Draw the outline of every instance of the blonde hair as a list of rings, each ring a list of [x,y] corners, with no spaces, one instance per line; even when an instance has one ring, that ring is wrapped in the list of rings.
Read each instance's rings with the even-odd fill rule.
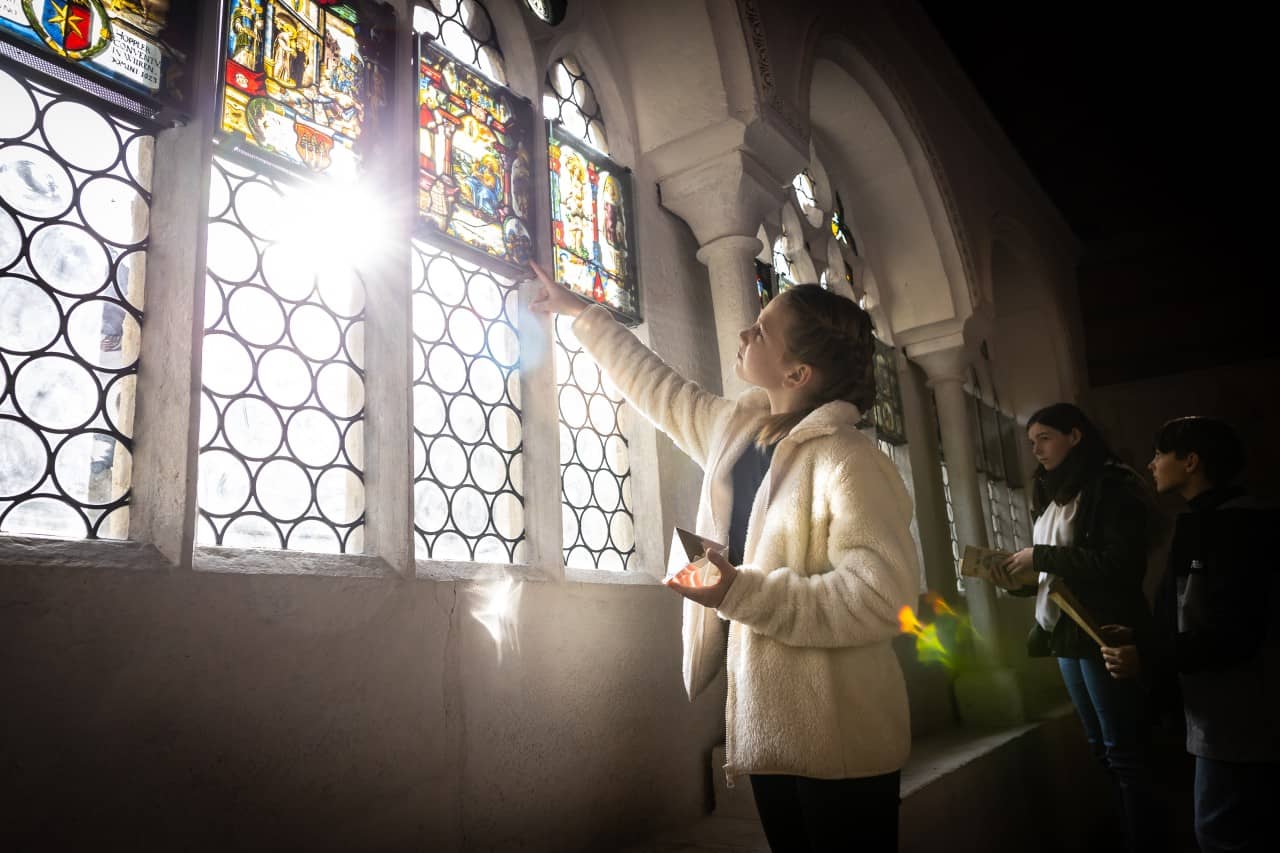
[[[793,286],[775,299],[784,303],[789,316],[783,340],[787,355],[815,371],[817,386],[812,390],[808,405],[795,411],[769,416],[757,431],[756,442],[762,447],[777,443],[814,410],[829,402],[846,401],[854,404],[862,412],[869,411],[874,401],[875,389],[873,356],[874,344],[871,319],[866,312],[852,301],[814,284]]]

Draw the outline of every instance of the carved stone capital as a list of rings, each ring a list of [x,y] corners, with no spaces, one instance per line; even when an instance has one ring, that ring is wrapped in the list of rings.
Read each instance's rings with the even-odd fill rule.
[[[948,383],[962,384],[967,381],[969,368],[971,363],[971,356],[962,340],[957,341],[947,340],[942,347],[932,348],[928,347],[929,342],[907,347],[907,356],[924,369],[928,378],[927,385],[931,388]]]
[[[741,149],[734,149],[720,154],[665,178],[660,183],[663,206],[683,219],[692,229],[699,244],[705,246],[724,236],[754,236],[766,215],[780,207],[786,199],[789,183],[772,174],[752,155]]]

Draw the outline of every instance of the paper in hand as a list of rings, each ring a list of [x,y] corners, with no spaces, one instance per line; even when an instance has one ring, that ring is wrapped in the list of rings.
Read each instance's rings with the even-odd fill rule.
[[[724,551],[724,545],[677,527],[675,533],[685,552],[688,563],[665,578],[664,582],[674,582],[682,586],[697,588],[712,586],[719,580],[720,572],[707,557],[708,551]]]
[[[962,577],[974,577],[993,582],[992,568],[1000,565],[1013,555],[1003,550],[982,548],[970,545],[965,547],[960,568]]]

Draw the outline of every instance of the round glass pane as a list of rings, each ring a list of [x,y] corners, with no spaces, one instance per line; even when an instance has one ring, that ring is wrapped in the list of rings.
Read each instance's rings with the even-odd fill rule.
[[[103,171],[112,166],[120,155],[120,141],[110,123],[94,110],[82,104],[70,101],[60,101],[49,107],[44,113],[42,128],[49,145],[57,155],[73,166],[88,171]]]

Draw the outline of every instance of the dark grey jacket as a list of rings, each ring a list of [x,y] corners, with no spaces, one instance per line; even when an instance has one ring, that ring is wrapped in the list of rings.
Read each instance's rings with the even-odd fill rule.
[[[1265,507],[1239,489],[1219,489],[1199,495],[1177,519],[1167,572],[1157,596],[1154,616],[1158,627],[1140,647],[1148,678],[1177,674],[1184,704],[1188,752],[1205,758],[1239,762],[1280,761],[1280,619],[1276,614],[1280,604],[1280,562],[1271,539],[1280,524],[1280,511]]]

